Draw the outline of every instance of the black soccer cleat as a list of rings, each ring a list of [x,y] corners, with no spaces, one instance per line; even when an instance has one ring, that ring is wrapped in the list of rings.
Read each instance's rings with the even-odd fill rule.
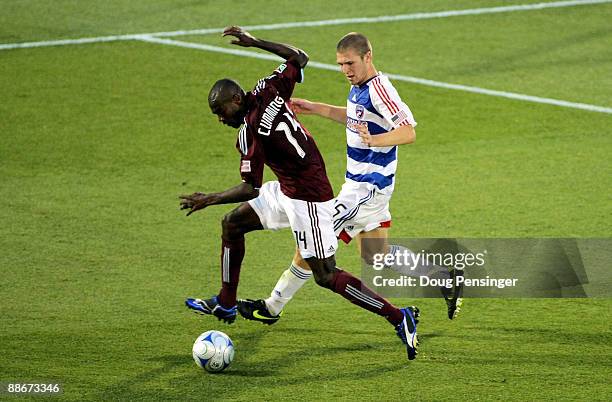
[[[229,309],[222,307],[218,301],[218,296],[211,297],[213,298],[202,300],[204,299],[190,298],[186,299],[185,304],[187,308],[198,314],[212,315],[229,324],[233,323],[237,315],[237,307],[235,306]]]
[[[445,287],[441,288],[441,290],[447,305],[447,309],[448,317],[451,321],[457,316],[461,309],[462,304],[463,300],[462,299],[463,285],[462,283],[458,285],[456,282],[456,277],[463,276],[463,271],[454,268],[448,271],[453,282],[453,285],[451,289]]]
[[[267,325],[271,325],[275,323],[280,319],[282,312],[278,315],[272,315],[269,311],[263,299],[255,300],[249,299],[244,300],[238,300],[237,306],[238,311],[243,318],[249,320],[258,321],[262,323]]]

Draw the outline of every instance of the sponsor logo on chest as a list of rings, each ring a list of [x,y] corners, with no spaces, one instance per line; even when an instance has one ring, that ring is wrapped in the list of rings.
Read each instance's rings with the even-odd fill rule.
[[[346,127],[350,130],[354,132],[358,132],[357,127],[360,126],[367,126],[367,122],[354,119],[350,117],[347,117]]]

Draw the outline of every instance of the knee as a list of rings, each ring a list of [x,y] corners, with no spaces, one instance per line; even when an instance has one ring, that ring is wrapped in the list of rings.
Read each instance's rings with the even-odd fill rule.
[[[244,235],[244,231],[235,211],[231,211],[224,216],[222,220],[222,229],[223,237],[227,239],[234,239],[240,237]]]
[[[329,289],[333,290],[334,284],[335,274],[339,271],[335,264],[335,259],[331,257],[324,260],[315,260],[312,264],[310,260],[308,262],[312,270],[315,281],[319,286]]]
[[[314,273],[313,275],[316,283],[320,286],[328,289],[332,289],[333,287],[333,273],[329,273],[325,272],[327,273]]]

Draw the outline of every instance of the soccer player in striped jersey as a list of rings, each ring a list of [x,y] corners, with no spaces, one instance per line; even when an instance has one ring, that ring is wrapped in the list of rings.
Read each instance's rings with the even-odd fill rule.
[[[375,253],[411,253],[409,249],[396,245],[389,245],[387,241],[391,218],[389,203],[394,189],[399,145],[414,143],[416,137],[415,128],[417,124],[410,109],[402,100],[394,87],[385,75],[377,71],[372,61],[372,47],[367,38],[359,33],[348,33],[337,44],[337,60],[342,72],[351,84],[346,106],[336,106],[299,99],[292,99],[292,108],[297,113],[318,115],[346,125],[347,153],[347,167],[344,184],[334,203],[334,229],[337,237],[347,243],[356,237],[362,258],[370,264]],[[283,307],[312,275],[307,263],[296,253],[291,265],[280,277],[269,298],[257,300],[242,300],[238,302],[238,310],[245,318],[271,324],[279,320]],[[406,271],[406,267],[388,267],[409,275],[445,276],[450,277],[456,274],[454,270],[428,265],[423,265]],[[453,320],[459,310],[461,289],[444,290],[442,290],[446,302],[448,317]]]
[[[255,230],[291,228],[301,257],[311,269],[317,284],[338,294],[357,306],[381,316],[394,326],[397,334],[405,345],[409,359],[415,359],[417,352],[417,336],[416,327],[419,310],[411,306],[399,309],[363,285],[360,279],[337,267],[335,260],[337,240],[333,227],[333,191],[327,176],[324,162],[314,139],[293,113],[289,104],[295,85],[303,80],[303,71],[309,57],[301,50],[288,45],[257,39],[239,27],[232,26],[225,29],[223,34],[235,37],[233,44],[246,47],[256,47],[278,55],[286,60],[272,74],[261,79],[253,90],[246,93],[234,80],[224,79],[215,82],[209,94],[209,106],[221,123],[239,129],[236,147],[241,155],[240,172],[243,183],[221,192],[204,194],[199,192],[181,196],[180,208],[189,210],[188,215],[212,205],[241,202],[239,206],[226,215],[222,220],[221,287],[219,294],[208,299],[188,298],[185,302],[187,308],[198,313],[213,315],[229,323],[235,320],[237,313],[237,291],[242,262],[245,254],[245,234]],[[263,182],[264,165],[269,166],[279,181]]]

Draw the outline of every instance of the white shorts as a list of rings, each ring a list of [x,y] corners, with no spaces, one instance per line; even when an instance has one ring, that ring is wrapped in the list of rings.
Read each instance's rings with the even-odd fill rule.
[[[389,209],[389,202],[392,195],[381,194],[374,190],[366,191],[362,188],[357,189],[352,186],[345,183],[340,192],[334,201],[334,229],[336,236],[348,244],[357,235],[362,232],[367,232],[375,229],[379,227],[391,227],[391,215]]]
[[[280,188],[280,182],[272,181],[263,184],[259,191],[259,196],[248,202],[258,216],[264,228],[274,230],[291,227],[296,243],[301,255],[304,259],[314,257],[321,259],[329,257],[335,254],[338,244],[333,228],[332,220],[334,200],[323,202],[309,202],[301,200],[292,199],[283,194]]]

